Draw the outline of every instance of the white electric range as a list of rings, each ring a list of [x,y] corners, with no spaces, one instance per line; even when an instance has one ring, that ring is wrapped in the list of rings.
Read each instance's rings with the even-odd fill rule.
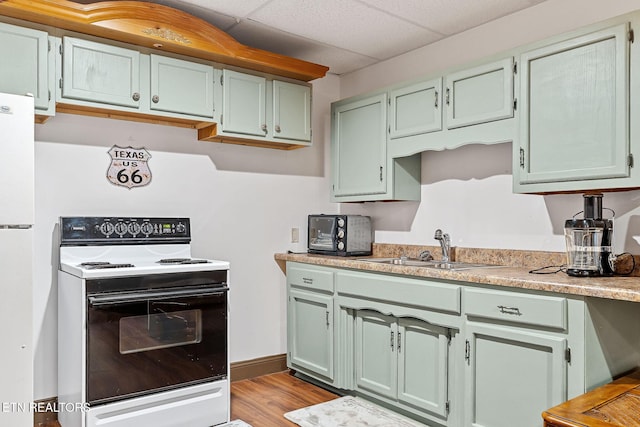
[[[227,306],[229,262],[192,257],[189,218],[64,217],[60,219],[60,266],[58,275],[59,345],[58,356],[59,402],[74,410],[58,412],[62,427],[130,427],[134,426],[175,427],[181,426],[206,427],[229,422],[228,304]]]

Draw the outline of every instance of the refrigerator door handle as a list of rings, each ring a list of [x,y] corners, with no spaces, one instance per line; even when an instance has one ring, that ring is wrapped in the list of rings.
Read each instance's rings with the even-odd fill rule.
[[[33,226],[29,224],[0,224],[0,230],[3,229],[16,229],[20,230],[25,229],[31,229]]]

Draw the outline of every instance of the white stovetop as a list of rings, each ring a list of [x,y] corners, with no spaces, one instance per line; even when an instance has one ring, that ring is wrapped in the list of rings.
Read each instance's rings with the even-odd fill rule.
[[[161,264],[157,262],[161,259],[174,258],[192,258],[190,244],[169,244],[167,245],[139,245],[105,246],[69,246],[60,248],[60,270],[84,279],[145,275],[150,274],[188,272],[219,270],[229,269],[228,261],[210,260],[206,263],[188,264]],[[86,268],[80,265],[86,262],[109,262],[113,264],[126,263],[134,264],[134,267],[95,269]],[[193,257],[197,259],[203,258]]]

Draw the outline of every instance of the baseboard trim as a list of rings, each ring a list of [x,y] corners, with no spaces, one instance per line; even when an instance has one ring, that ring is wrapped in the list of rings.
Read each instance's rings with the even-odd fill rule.
[[[51,422],[58,421],[58,417],[56,409],[58,402],[58,397],[51,397],[51,398],[39,400],[36,400],[35,403],[36,410],[34,412],[34,427],[42,426],[42,424]],[[39,411],[44,410],[41,412]]]
[[[230,378],[232,382],[256,377],[269,374],[286,371],[287,370],[286,359],[286,354],[279,354],[270,356],[262,357],[250,360],[231,363],[230,372]]]

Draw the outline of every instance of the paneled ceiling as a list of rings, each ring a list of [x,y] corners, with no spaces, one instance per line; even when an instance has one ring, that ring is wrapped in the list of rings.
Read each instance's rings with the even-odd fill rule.
[[[331,73],[338,75],[350,72],[393,57],[545,1],[541,0],[156,0],[155,2],[182,10],[206,20],[246,45],[329,66]],[[82,3],[93,3],[91,0],[77,0]]]

